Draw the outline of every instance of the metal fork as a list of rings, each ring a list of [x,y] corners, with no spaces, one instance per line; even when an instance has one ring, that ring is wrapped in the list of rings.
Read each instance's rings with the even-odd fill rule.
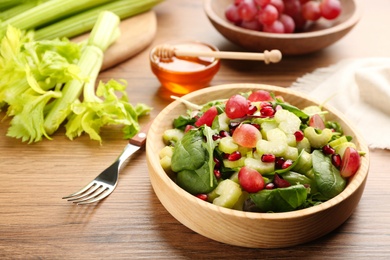
[[[133,154],[141,148],[145,144],[146,140],[146,135],[148,130],[151,122],[145,126],[137,135],[130,139],[128,144],[115,162],[101,173],[93,180],[82,189],[74,193],[64,197],[61,199],[66,199],[70,201],[79,205],[84,204],[88,204],[96,202],[101,200],[105,198],[113,192],[116,187],[118,182],[119,172],[124,162]]]

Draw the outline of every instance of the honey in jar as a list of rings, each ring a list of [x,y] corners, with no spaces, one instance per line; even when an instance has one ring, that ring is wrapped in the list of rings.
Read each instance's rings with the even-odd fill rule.
[[[150,54],[151,69],[158,79],[163,87],[174,93],[182,95],[186,94],[195,90],[207,87],[214,76],[218,72],[220,65],[219,59],[212,57],[178,57],[174,56],[168,59],[157,56],[154,48]],[[196,51],[218,51],[218,49],[211,45],[199,42],[184,41],[180,42],[170,43],[168,44],[177,50]]]

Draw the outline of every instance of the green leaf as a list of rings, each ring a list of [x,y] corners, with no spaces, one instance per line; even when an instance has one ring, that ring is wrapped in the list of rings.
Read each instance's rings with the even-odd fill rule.
[[[300,109],[294,106],[287,103],[276,100],[274,103],[274,105],[279,105],[284,109],[289,111],[293,113],[297,116],[303,120],[307,120],[309,117],[309,115],[308,115]]]
[[[211,192],[217,185],[217,181],[214,175],[212,183],[210,183],[210,178],[208,172],[209,166],[207,162],[203,162],[205,163],[199,168],[195,170],[185,170],[178,172],[176,180],[177,184],[182,188],[188,192],[192,194],[196,194],[207,193]]]
[[[319,195],[319,199],[324,200],[328,200],[336,196],[343,191],[346,185],[346,181],[340,174],[339,170],[332,164],[331,159],[327,156],[325,156],[322,152],[318,150],[314,150],[312,154],[313,166],[314,177],[318,188]]]
[[[188,131],[179,142],[177,142],[173,152],[172,159],[172,163],[171,167],[174,172],[179,172],[185,170],[195,170],[201,167],[208,159],[208,155],[203,145],[203,134],[199,131]]]
[[[302,206],[305,202],[308,194],[307,190],[303,185],[299,184],[300,185],[293,185],[286,188],[279,188],[270,190],[266,189],[262,190],[259,192],[250,194],[250,197],[255,204],[257,208],[259,208],[261,212],[284,212],[291,211],[297,209]]]

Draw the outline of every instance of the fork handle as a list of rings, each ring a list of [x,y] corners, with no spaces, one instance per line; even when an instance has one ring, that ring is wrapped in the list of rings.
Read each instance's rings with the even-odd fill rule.
[[[139,132],[132,138],[129,141],[129,143],[140,147],[144,145],[146,141],[147,133],[150,127],[153,120],[150,120],[147,124],[143,126]]]

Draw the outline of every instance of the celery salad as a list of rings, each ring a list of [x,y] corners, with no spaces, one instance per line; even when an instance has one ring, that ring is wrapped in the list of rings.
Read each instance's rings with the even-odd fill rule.
[[[159,153],[161,165],[180,187],[202,200],[224,207],[239,210],[255,212],[286,212],[310,207],[335,197],[344,190],[350,177],[358,171],[362,154],[358,151],[350,136],[344,135],[339,123],[326,120],[327,111],[323,111],[321,106],[311,106],[300,109],[284,101],[282,96],[277,96],[265,90],[258,90],[252,92],[236,94],[225,100],[216,100],[201,106],[193,105],[186,115],[182,115],[173,120],[173,128],[164,131],[163,138],[166,145]]]

